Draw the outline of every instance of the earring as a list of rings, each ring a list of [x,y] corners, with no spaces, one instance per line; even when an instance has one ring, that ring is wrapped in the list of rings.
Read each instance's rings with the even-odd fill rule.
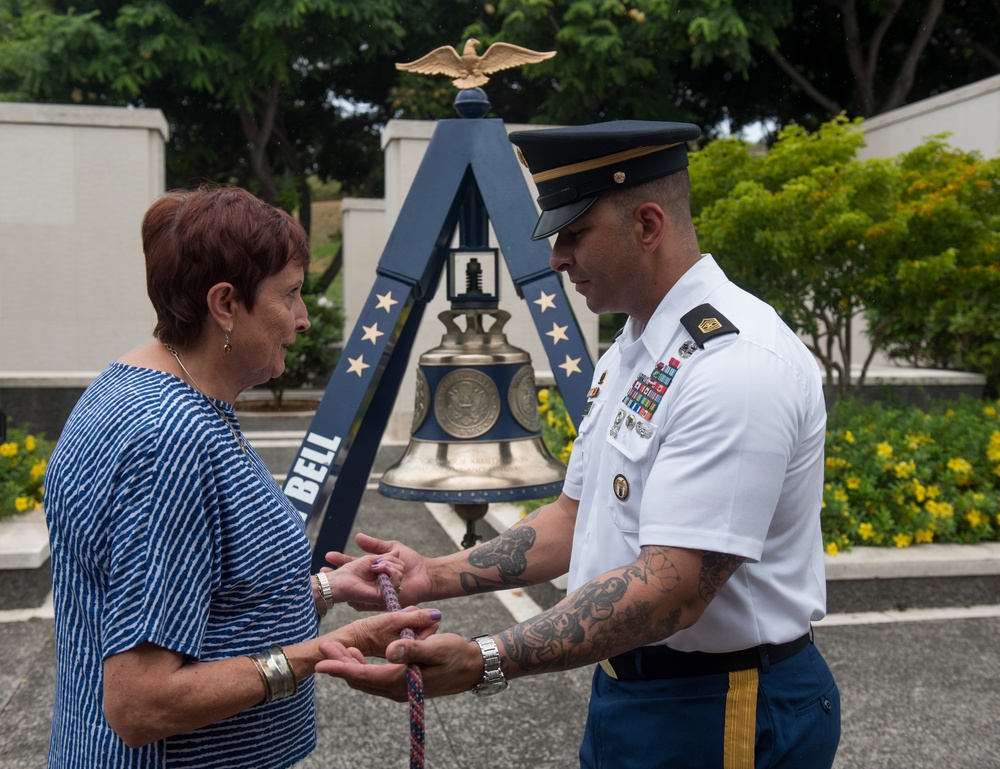
[[[230,343],[230,335],[227,331],[225,343],[223,349],[224,353],[227,354],[232,351],[232,346]]]

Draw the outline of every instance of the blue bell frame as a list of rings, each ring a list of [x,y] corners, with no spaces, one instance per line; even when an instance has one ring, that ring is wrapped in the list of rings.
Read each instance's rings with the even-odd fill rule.
[[[595,367],[564,291],[561,276],[549,267],[549,243],[530,239],[538,215],[501,119],[466,118],[439,121],[377,266],[375,282],[286,477],[283,490],[302,515],[313,542],[313,571],[325,565],[325,552],[344,549],[379,446],[409,360],[417,329],[450,255],[452,239],[464,205],[481,200],[518,293],[527,303],[567,410],[578,428]],[[567,339],[550,332],[561,326]]]

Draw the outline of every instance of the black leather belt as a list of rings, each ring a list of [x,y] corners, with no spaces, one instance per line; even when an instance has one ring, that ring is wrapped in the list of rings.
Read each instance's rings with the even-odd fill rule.
[[[766,644],[756,647],[725,653],[683,652],[663,646],[641,647],[601,662],[601,667],[613,678],[626,681],[675,678],[711,675],[764,667],[786,660],[806,647],[810,640],[810,633],[784,644]]]

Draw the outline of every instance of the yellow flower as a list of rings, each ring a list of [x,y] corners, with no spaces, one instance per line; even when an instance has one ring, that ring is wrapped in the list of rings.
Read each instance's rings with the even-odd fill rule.
[[[911,460],[907,462],[898,462],[892,468],[897,478],[907,478],[915,469],[915,463]]]
[[[854,443],[855,439],[851,431],[849,430],[844,433],[844,440],[849,443]]]
[[[570,440],[562,449],[560,452],[560,459],[564,464],[569,462],[574,442],[575,441]]]
[[[933,484],[926,487],[926,495],[928,499],[935,499],[938,497],[940,490],[938,486]]]
[[[36,447],[36,438],[32,435],[27,435],[25,439],[25,449],[30,452],[34,451]]]
[[[923,508],[934,517],[949,517],[953,515],[954,509],[950,503],[944,502],[937,502],[933,500],[928,500]]]
[[[917,530],[916,535],[916,541],[919,543],[932,543],[934,536],[933,531],[924,529],[922,530]]]
[[[860,479],[854,476],[849,476],[846,480],[846,484],[848,489],[855,490],[859,489],[861,484]]]
[[[836,543],[832,542],[826,546],[826,553],[831,556],[836,556],[838,552],[838,547]]]
[[[911,535],[901,533],[894,535],[893,540],[897,548],[903,548],[908,547],[912,544],[913,538]]]
[[[914,479],[912,483],[914,496],[917,501],[922,503],[926,497],[926,487],[923,486],[918,479]]]
[[[15,510],[22,512],[27,510],[29,506],[30,500],[26,497],[16,497],[14,504]]]
[[[965,516],[964,516],[969,525],[975,528],[986,524],[988,520],[978,509],[970,509],[966,511]]]
[[[992,406],[988,406],[983,409],[985,415],[989,418],[994,418],[997,414],[997,410]]]
[[[887,459],[893,456],[893,448],[889,443],[883,442],[878,444],[876,448],[876,452],[877,456]]]
[[[858,529],[858,533],[862,540],[867,540],[873,538],[875,535],[873,524],[865,522],[859,525]]]
[[[986,452],[988,458],[992,461],[1000,461],[1000,431],[994,431],[991,436]]]
[[[966,475],[972,471],[972,465],[968,461],[962,458],[953,458],[948,460],[947,465],[949,469],[961,475]]]
[[[947,409],[945,412],[945,416],[949,418],[953,417],[955,412],[951,409]]]
[[[10,457],[15,456],[18,452],[18,444],[15,442],[9,442],[0,444],[0,457]]]
[[[43,459],[34,464],[30,470],[30,478],[34,481],[36,481],[43,476],[46,469],[46,460]]]
[[[848,500],[848,496],[846,492],[842,489],[838,489],[834,491],[834,499],[837,501],[844,501],[844,502]]]

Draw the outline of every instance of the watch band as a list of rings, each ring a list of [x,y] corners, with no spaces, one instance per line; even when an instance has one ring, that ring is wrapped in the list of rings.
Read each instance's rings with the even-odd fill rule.
[[[483,680],[473,687],[472,692],[480,697],[494,694],[504,690],[509,686],[501,669],[499,650],[491,635],[486,634],[477,636],[471,639],[478,644],[482,653],[484,662],[484,673]]]

